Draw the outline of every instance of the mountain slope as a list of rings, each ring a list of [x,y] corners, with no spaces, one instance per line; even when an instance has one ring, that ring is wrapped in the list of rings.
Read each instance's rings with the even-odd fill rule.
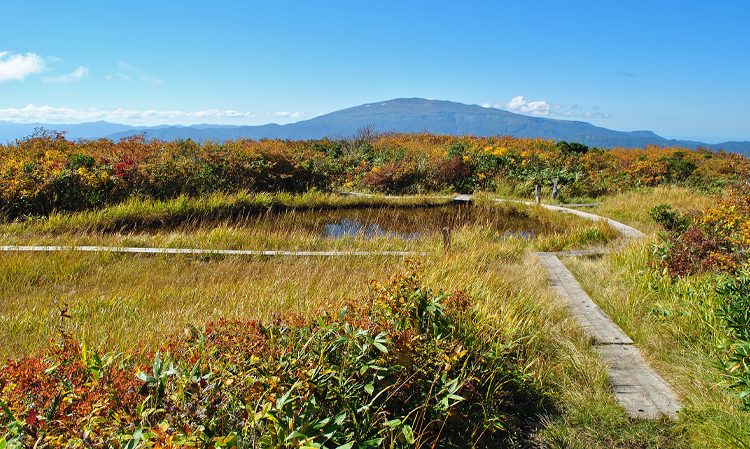
[[[132,126],[101,121],[78,124],[56,124],[34,123],[29,124],[13,123],[5,121],[0,121],[0,142],[11,141],[32,135],[37,128],[43,128],[47,130],[52,130],[67,131],[69,139],[93,139],[103,137],[114,133],[127,132],[137,129]]]
[[[67,130],[70,139],[107,137],[115,140],[124,137],[145,132],[149,138],[157,138],[170,141],[175,139],[212,140],[220,141],[242,138],[256,139],[271,138],[303,140],[327,137],[338,138],[350,136],[366,126],[385,132],[429,132],[439,134],[490,136],[495,135],[510,135],[518,137],[536,137],[582,143],[586,145],[604,148],[613,147],[644,147],[648,145],[672,145],[694,148],[699,146],[741,153],[750,153],[750,142],[729,142],[712,145],[699,142],[668,140],[648,131],[621,132],[595,126],[587,122],[562,120],[520,115],[497,109],[446,101],[430,100],[417,98],[401,99],[366,104],[337,111],[307,120],[285,125],[271,124],[259,126],[223,126],[213,125],[137,127],[100,122],[75,125],[22,125],[0,122],[0,141],[11,140],[31,134],[34,127],[43,126],[47,129]]]

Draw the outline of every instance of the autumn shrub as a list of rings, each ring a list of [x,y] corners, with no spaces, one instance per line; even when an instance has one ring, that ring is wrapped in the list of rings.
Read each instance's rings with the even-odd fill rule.
[[[136,135],[115,142],[108,139],[69,142],[62,133],[41,130],[34,135],[0,147],[0,213],[7,219],[60,212],[101,208],[137,197],[165,200],[181,196],[195,197],[214,193],[257,192],[303,192],[310,189],[321,191],[357,188],[395,194],[449,190],[464,192],[479,190],[497,191],[500,187],[523,186],[513,193],[528,197],[533,194],[533,184],[549,186],[556,178],[560,184],[562,198],[596,197],[604,194],[648,186],[676,184],[717,191],[737,179],[748,164],[745,157],[721,152],[650,146],[644,149],[623,149],[603,150],[573,143],[505,136],[486,137],[435,135],[424,133],[365,133],[352,139],[297,141],[239,139],[221,142],[182,140],[168,142]]]
[[[720,199],[713,205],[695,216],[689,216],[672,211],[667,205],[658,206],[651,211],[650,215],[665,228],[666,232],[661,234],[660,243],[655,246],[661,262],[673,277],[688,276],[700,273],[716,273],[718,285],[717,290],[725,302],[715,311],[727,333],[727,341],[723,345],[724,355],[718,362],[732,390],[736,390],[744,408],[750,410],[750,194],[750,187],[745,183],[737,183],[728,197]]]
[[[435,172],[430,180],[430,185],[443,188],[447,188],[457,192],[468,193],[473,192],[475,185],[472,177],[473,171],[472,167],[467,163],[468,159],[457,155],[450,159],[439,164],[438,165]]]
[[[662,261],[673,276],[683,276],[701,272],[713,272],[734,275],[747,268],[750,257],[750,196],[747,186],[740,185],[726,198],[718,200],[716,204],[694,217],[689,217],[672,212],[664,205],[653,209],[650,214],[664,226],[669,233],[662,235],[661,242],[656,248]]]
[[[476,447],[485,448],[515,445],[523,439],[524,424],[547,408],[546,396],[523,374],[522,341],[502,341],[485,327],[503,323],[488,323],[474,311],[472,298],[463,291],[447,294],[432,291],[422,283],[416,264],[405,273],[382,283],[372,282],[370,292],[334,315],[322,311],[311,316],[277,315],[269,323],[224,320],[207,324],[204,329],[188,328],[183,335],[173,336],[158,352],[103,356],[66,337],[42,355],[7,362],[0,372],[0,424],[6,427],[0,444],[42,447],[63,445],[133,447],[146,443],[153,446],[214,447]]]
[[[724,298],[726,302],[717,310],[717,315],[722,318],[724,326],[729,333],[730,339],[725,346],[726,358],[720,362],[730,383],[730,387],[737,391],[744,409],[750,410],[750,276],[745,272],[741,276],[728,280],[721,284],[717,290]]]
[[[361,182],[362,186],[366,188],[387,193],[405,193],[409,192],[413,193],[420,190],[421,184],[420,182],[423,178],[423,174],[419,172],[415,166],[406,161],[398,161],[400,162],[390,163],[376,167],[364,175]]]

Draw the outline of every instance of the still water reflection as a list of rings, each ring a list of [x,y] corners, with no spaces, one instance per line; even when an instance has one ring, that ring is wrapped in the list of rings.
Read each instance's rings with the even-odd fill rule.
[[[441,232],[443,227],[457,229],[463,226],[472,226],[479,225],[487,227],[497,232],[500,238],[519,238],[530,240],[537,236],[554,230],[550,223],[528,215],[525,212],[506,208],[474,206],[443,206],[427,208],[390,208],[329,211],[307,212],[295,215],[294,220],[300,226],[325,238],[334,239],[358,237],[368,239],[380,237],[397,238],[410,241],[433,236]]]
[[[358,219],[343,219],[335,223],[327,224],[323,226],[323,236],[336,239],[338,238],[355,237],[360,236],[365,238],[384,237],[400,238],[406,240],[416,240],[421,236],[419,232],[414,231],[406,233],[383,230],[380,225],[373,223],[363,223]]]

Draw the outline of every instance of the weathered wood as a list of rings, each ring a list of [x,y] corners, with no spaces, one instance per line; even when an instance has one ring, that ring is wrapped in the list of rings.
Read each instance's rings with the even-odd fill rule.
[[[150,254],[177,254],[210,255],[255,256],[406,256],[427,255],[427,252],[402,251],[273,251],[251,250],[224,250],[177,248],[158,248],[124,247],[80,246],[0,246],[0,251],[7,252],[95,252]]]
[[[553,186],[551,195],[551,199],[554,200],[556,199],[559,194],[559,190],[558,185],[559,180],[557,177],[553,182]]]
[[[573,275],[557,257],[553,255],[539,256],[539,260],[547,267],[552,283],[552,288],[567,302],[570,313],[575,317],[582,329],[600,344],[632,344],[633,342],[585,292]]]
[[[443,242],[443,246],[445,250],[449,249],[451,245],[451,231],[449,227],[444,227],[442,230]]]
[[[453,198],[453,203],[458,204],[472,204],[473,196],[471,195],[466,194],[462,194],[457,196]]]
[[[595,207],[599,205],[599,203],[595,202],[593,203],[578,203],[562,204],[561,207],[571,208],[572,207]]]
[[[607,365],[607,375],[612,385],[615,398],[629,416],[636,418],[656,419],[662,416],[674,417],[681,408],[678,398],[670,387],[645,361],[631,339],[599,308],[583,290],[573,275],[556,256],[548,253],[537,253],[540,262],[547,267],[552,283],[551,287],[567,302],[569,311],[586,333],[595,340],[600,356]]]
[[[535,184],[535,203],[536,205],[540,205],[541,203],[541,186],[537,184],[536,186]]]
[[[371,194],[357,192],[345,191],[341,191],[337,194],[344,196],[362,197],[371,198],[375,197],[375,195]]]
[[[617,230],[626,237],[631,238],[643,238],[647,236],[636,229],[611,219],[597,215],[565,207],[545,204],[538,204],[542,207],[555,211],[569,213],[594,221],[605,221],[610,226]],[[536,203],[515,200],[495,199],[496,202],[515,202],[532,206]]]
[[[621,249],[621,247],[617,247],[613,248],[603,248],[583,250],[551,251],[553,252],[533,252],[534,255],[541,256],[555,255],[558,256],[568,256],[581,257],[590,256],[605,255]]]
[[[680,411],[681,405],[677,397],[667,382],[656,373],[646,362],[641,355],[637,347],[633,345],[604,345],[597,348],[600,355],[607,365],[607,375],[613,386],[615,397],[620,404],[622,404],[629,416],[637,418],[657,419],[663,416],[673,417]]]

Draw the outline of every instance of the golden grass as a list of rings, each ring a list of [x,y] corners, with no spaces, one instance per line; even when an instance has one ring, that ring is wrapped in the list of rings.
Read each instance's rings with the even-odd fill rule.
[[[540,248],[567,249],[609,240],[615,236],[598,224],[566,214],[519,206],[549,233],[533,242],[512,236],[501,238],[497,221],[477,219],[453,226],[451,249],[444,252],[438,233],[414,240],[391,238],[329,240],[311,232],[296,212],[269,217],[254,227],[235,221],[223,221],[208,227],[199,220],[160,232],[96,232],[86,217],[55,219],[57,224],[34,223],[5,225],[0,244],[93,244],[109,246],[149,246],[262,249],[403,249],[428,251],[429,255],[417,258],[423,267],[425,285],[446,291],[465,289],[477,299],[478,316],[492,325],[486,327],[503,338],[498,340],[524,342],[523,366],[518,366],[531,380],[549,391],[560,410],[546,421],[548,429],[539,437],[552,447],[606,447],[607,438],[619,437],[627,448],[634,441],[657,434],[674,435],[675,423],[635,425],[613,399],[602,363],[553,293],[547,287],[547,273],[529,252]],[[404,270],[403,258],[395,257],[217,257],[155,256],[64,252],[60,253],[0,253],[0,360],[34,353],[46,347],[61,323],[60,308],[67,308],[72,318],[64,322],[65,331],[95,347],[124,352],[135,346],[157,347],[171,334],[221,318],[268,320],[275,313],[293,312],[304,313],[320,308],[336,313],[346,301],[367,294],[370,279],[383,280]],[[492,206],[480,198],[475,207],[495,207],[509,215],[507,206]]]
[[[659,230],[659,226],[649,217],[648,213],[652,208],[661,204],[669,204],[673,209],[683,212],[700,211],[708,207],[715,199],[715,194],[702,193],[690,188],[672,186],[662,186],[633,191],[628,191],[600,199],[599,206],[585,210],[618,221],[633,227],[647,234],[653,234]]]
[[[53,212],[47,217],[32,217],[3,224],[1,233],[14,234],[33,232],[38,233],[143,231],[153,230],[160,231],[167,227],[191,225],[198,227],[218,224],[226,220],[240,221],[263,214],[291,210],[307,210],[394,207],[420,207],[441,205],[450,203],[451,197],[420,196],[400,197],[376,196],[366,197],[323,193],[313,190],[303,194],[277,193],[251,193],[244,191],[228,194],[218,192],[199,197],[182,196],[167,200],[133,197],[124,202],[101,209],[69,213]]]
[[[748,422],[750,414],[739,410],[739,403],[722,382],[720,369],[716,365],[723,355],[719,345],[726,340],[720,320],[713,314],[722,301],[714,291],[714,281],[707,276],[673,280],[667,275],[647,268],[651,249],[649,242],[634,242],[624,251],[606,258],[592,259],[569,258],[564,261],[591,297],[639,346],[648,362],[673,386],[685,405],[680,421],[696,447],[711,447],[727,439],[719,432],[720,428],[730,429],[742,439],[750,442],[750,429],[736,426],[737,422]]]
[[[59,319],[58,307],[68,307],[72,318],[66,325],[66,330],[96,346],[108,343],[120,350],[127,350],[140,342],[156,348],[169,334],[180,333],[188,325],[201,325],[217,319],[269,319],[273,313],[291,311],[303,313],[307,310],[341,304],[345,297],[361,294],[370,278],[395,274],[400,265],[387,258],[322,258],[191,258],[180,256],[101,255],[74,253],[50,254],[5,254],[0,259],[0,279],[4,304],[0,327],[0,344],[4,357],[24,355],[45,347],[47,339],[54,336]]]
[[[110,254],[63,253],[0,253],[0,296],[4,297],[0,320],[0,358],[16,357],[41,350],[55,334],[60,321],[58,308],[69,307],[72,318],[66,330],[96,346],[108,344],[124,350],[137,344],[158,345],[169,335],[183,330],[186,325],[201,325],[220,318],[266,319],[278,312],[305,312],[322,307],[335,311],[347,300],[363,295],[370,279],[382,280],[404,269],[399,257],[241,257]],[[489,203],[468,209],[428,209],[426,214],[418,215],[416,210],[387,208],[329,213],[291,211],[207,227],[190,224],[162,232],[133,232],[127,233],[89,232],[82,217],[77,230],[59,231],[60,227],[33,223],[22,229],[19,224],[8,225],[14,230],[0,235],[0,245],[86,245],[222,249],[293,250],[394,250],[423,251],[431,254],[423,258],[428,284],[445,290],[468,289],[489,304],[508,303],[501,317],[508,324],[512,315],[519,323],[505,328],[527,334],[544,327],[548,319],[529,319],[545,280],[542,274],[528,278],[528,269],[534,263],[525,259],[532,243],[517,237],[500,238],[508,215],[518,215],[521,227],[534,226],[539,233],[548,230],[559,237],[565,226],[598,229],[593,223],[559,214],[538,217],[517,212],[510,208]],[[378,222],[394,214],[397,233],[411,226],[431,225],[433,230],[413,240],[395,237],[329,239],[320,235],[321,224],[355,213],[364,214],[361,220]],[[433,227],[453,225],[451,251],[444,252],[440,235]],[[500,310],[490,306],[494,316]]]

